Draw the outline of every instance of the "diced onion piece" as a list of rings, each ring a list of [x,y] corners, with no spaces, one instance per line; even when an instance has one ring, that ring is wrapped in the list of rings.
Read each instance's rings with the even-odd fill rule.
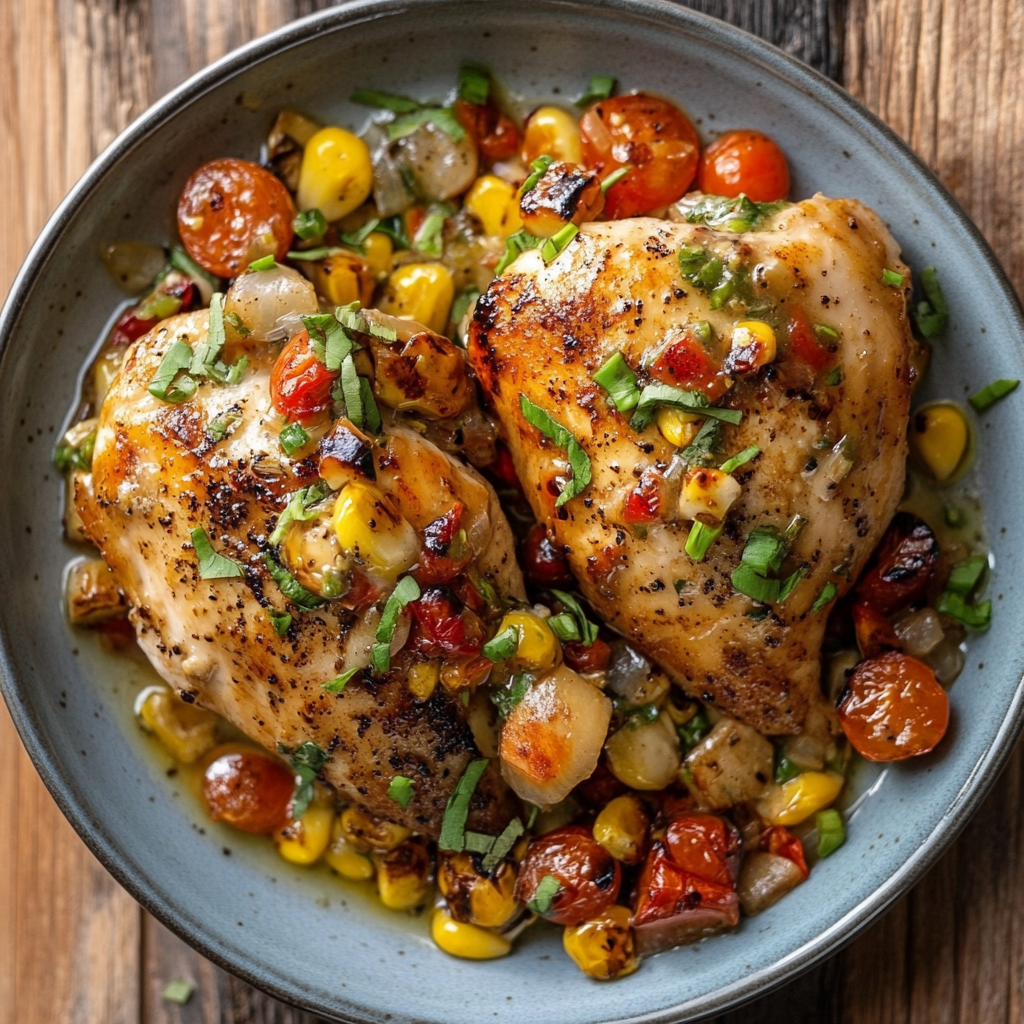
[[[102,558],[91,558],[73,563],[66,576],[66,600],[68,620],[73,625],[93,625],[110,619],[124,616],[127,610],[127,603],[115,577]]]
[[[431,123],[426,123],[395,144],[396,157],[413,177],[422,196],[429,200],[446,200],[464,193],[473,183],[477,175],[478,164],[476,147],[468,133],[458,142]]]
[[[401,162],[393,151],[386,132],[380,126],[372,125],[365,134],[364,138],[370,150],[373,173],[373,196],[375,205],[381,217],[388,217],[402,212],[412,203],[412,197],[403,179]]]
[[[827,455],[823,456],[814,469],[805,471],[801,474],[808,483],[815,496],[824,501],[831,500],[838,485],[849,473],[853,467],[854,461],[850,453],[847,438],[843,437]]]
[[[537,681],[510,713],[502,729],[500,748],[503,775],[520,798],[548,807],[563,799],[575,786],[593,773],[602,749],[612,711],[611,702],[594,686],[563,664]]]
[[[250,331],[253,341],[274,341],[288,338],[302,330],[301,317],[317,314],[319,309],[314,286],[294,269],[278,265],[271,270],[246,272],[237,277],[228,291],[225,303],[225,313],[235,313]]]
[[[939,614],[932,607],[927,607],[904,617],[894,624],[895,631],[903,645],[905,652],[915,657],[922,658],[929,653],[941,643],[945,635]]]
[[[955,681],[963,669],[966,660],[966,656],[956,638],[947,636],[943,641],[928,653],[924,660],[932,669],[939,683],[947,687]]]
[[[674,781],[679,768],[680,752],[678,736],[669,716],[663,713],[654,722],[636,725],[629,721],[609,738],[605,748],[609,767],[614,776],[633,789],[651,791],[663,789]]]
[[[781,856],[756,850],[745,857],[738,882],[737,891],[743,911],[749,916],[753,916],[767,909],[802,882],[804,877],[800,869],[793,861]]]
[[[772,777],[774,750],[770,742],[753,728],[735,720],[723,718],[691,752],[685,762],[696,789],[696,794],[705,806],[711,809],[725,808],[739,802],[754,799],[766,788]]]
[[[135,295],[149,287],[165,265],[166,257],[163,248],[152,244],[127,241],[120,241],[106,246],[101,253],[101,259],[115,281],[128,294]]]

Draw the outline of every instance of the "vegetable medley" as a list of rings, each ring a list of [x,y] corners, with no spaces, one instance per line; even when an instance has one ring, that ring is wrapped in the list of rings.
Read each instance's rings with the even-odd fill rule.
[[[483,67],[465,66],[452,102],[431,103],[364,88],[351,98],[375,112],[361,135],[284,109],[270,130],[262,163],[224,156],[193,171],[176,209],[180,247],[113,244],[103,255],[114,277],[136,295],[96,357],[76,419],[55,454],[73,489],[89,479],[100,407],[131,345],[173,315],[209,307],[207,342],[171,344],[148,388],[157,402],[183,406],[204,387],[235,387],[252,372],[253,344],[276,353],[269,384],[281,458],[307,467],[301,484],[284,496],[263,560],[285,603],[263,602],[278,637],[326,604],[379,610],[368,661],[319,684],[329,694],[398,672],[416,702],[448,691],[469,707],[479,752],[456,783],[436,840],[340,799],[321,776],[329,752],[310,742],[272,753],[240,740],[216,716],[159,685],[137,695],[138,720],[182,765],[197,765],[210,818],[272,840],[281,856],[297,866],[325,862],[341,877],[375,885],[385,907],[409,912],[432,905],[432,937],[448,954],[478,960],[506,955],[523,929],[542,917],[564,929],[564,950],[589,977],[608,980],[633,972],[643,956],[726,929],[772,905],[845,842],[842,790],[853,760],[896,761],[933,752],[949,728],[948,688],[963,667],[966,631],[988,629],[992,602],[980,598],[988,566],[963,482],[971,456],[972,414],[954,402],[931,403],[912,415],[909,440],[915,467],[908,496],[859,582],[838,602],[835,582],[819,593],[813,612],[830,608],[823,687],[836,704],[839,727],[822,742],[804,735],[769,737],[684,693],[652,662],[595,618],[546,526],[534,521],[506,447],[481,403],[461,347],[477,298],[525,251],[552,263],[588,221],[661,216],[694,188],[690,219],[750,231],[789,198],[789,168],[780,146],[756,129],[728,131],[706,146],[676,104],[647,93],[616,95],[614,80],[596,76],[576,105],[521,110]],[[639,430],[651,424],[696,467],[686,553],[699,563],[718,537],[742,467],[761,454],[756,446],[710,466],[718,426],[738,413],[717,404],[733,374],[767,368],[783,342],[816,373],[830,373],[831,328],[797,321],[779,342],[771,326],[751,316],[723,366],[715,362],[699,330],[665,353],[667,382],[641,386],[621,353],[592,376],[600,393]],[[458,503],[418,534],[372,480],[375,438],[396,421],[485,471],[515,532],[529,600],[504,599],[476,568],[471,514]],[[785,600],[804,572],[781,573],[800,517],[785,532],[759,527],[749,534],[731,585],[756,603],[753,619]],[[71,621],[129,641],[128,604],[101,559],[76,561],[67,593]],[[521,812],[496,836],[467,827],[474,793],[495,758],[521,801]],[[565,452],[571,472],[554,504],[559,507],[587,491],[592,465],[571,432],[522,395],[523,417]],[[680,279],[724,305],[743,284],[699,247],[678,252]],[[924,370],[928,343],[946,330],[949,314],[935,270],[928,268],[914,316]],[[190,532],[201,580],[247,576],[211,527]],[[625,523],[639,535],[657,517],[642,479],[624,508]],[[243,414],[231,406],[206,426],[203,444],[218,445],[237,429]],[[386,794],[403,811],[417,795],[418,778],[396,772]],[[1017,381],[996,381],[969,400],[978,415],[1013,390]],[[538,730],[541,708],[571,706],[574,725]],[[820,453],[829,474],[842,478],[843,442]],[[69,501],[68,536],[83,536]],[[910,284],[889,270],[894,289]]]

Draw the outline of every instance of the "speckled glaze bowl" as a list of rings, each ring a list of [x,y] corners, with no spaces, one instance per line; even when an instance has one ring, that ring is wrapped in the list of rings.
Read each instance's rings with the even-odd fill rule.
[[[327,122],[361,126],[368,114],[346,100],[357,85],[438,98],[446,94],[463,59],[484,60],[513,91],[534,99],[576,95],[593,73],[617,75],[623,89],[646,88],[676,98],[701,128],[755,125],[773,134],[791,159],[796,197],[815,192],[859,197],[882,213],[915,267],[937,263],[953,314],[947,341],[938,344],[924,399],[962,396],[999,377],[1024,377],[1022,311],[990,250],[945,190],[895,136],[830,82],[753,37],[660,0],[522,0],[364,0],[300,21],[235,52],[195,77],[139,118],[95,163],[46,226],[16,282],[0,321],[0,477],[4,482],[0,523],[0,575],[8,591],[0,606],[3,691],[28,750],[61,808],[103,863],[140,902],[207,956],[263,989],[328,1017],[358,1022],[589,1024],[597,1021],[670,1022],[721,1011],[781,983],[835,951],[907,890],[952,840],[992,784],[1021,726],[1024,604],[1019,586],[1024,482],[1006,463],[1024,435],[1024,401],[1010,398],[979,422],[976,473],[984,494],[995,568],[990,589],[996,608],[992,632],[971,638],[968,667],[952,689],[953,727],[938,753],[917,763],[858,771],[846,845],[777,906],[730,934],[654,957],[634,976],[607,986],[586,979],[564,956],[556,929],[534,927],[508,959],[481,963],[453,960],[429,943],[424,922],[379,910],[369,894],[322,873],[289,868],[269,849],[207,822],[179,777],[172,780],[130,717],[131,694],[148,676],[146,666],[109,654],[64,623],[60,573],[73,551],[60,541],[60,481],[50,466],[51,449],[74,395],[79,371],[121,297],[97,257],[100,245],[123,237],[164,243],[172,236],[175,199],[193,167],[218,155],[254,158],[278,107],[295,106]]]

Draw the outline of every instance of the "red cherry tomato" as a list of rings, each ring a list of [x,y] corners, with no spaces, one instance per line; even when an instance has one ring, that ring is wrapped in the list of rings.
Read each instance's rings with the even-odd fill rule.
[[[605,215],[612,220],[647,213],[669,205],[682,197],[694,180],[699,156],[699,139],[689,120],[679,109],[664,100],[641,93],[616,97],[597,102],[584,113],[580,122],[581,139],[584,164],[605,178],[619,168],[629,165],[631,169],[624,178],[609,189],[605,197]]]
[[[939,555],[939,546],[934,533],[925,521],[907,512],[901,512],[895,516],[877,550],[872,563],[856,588],[858,595],[883,615],[890,615],[909,604],[926,596],[932,581]]]
[[[853,671],[838,707],[839,719],[844,732],[857,752],[871,761],[894,761],[929,753],[940,741],[948,728],[949,704],[947,695],[928,666],[917,659],[900,652],[890,652],[860,663]]]
[[[631,524],[643,524],[658,521],[662,514],[664,477],[660,471],[650,466],[642,475],[634,488],[626,498],[623,514],[624,521]]]
[[[327,370],[325,364],[318,359],[311,346],[308,331],[304,330],[292,338],[284,347],[273,368],[270,385],[273,404],[280,413],[291,419],[303,422],[309,420],[330,406],[332,389],[337,375]]]
[[[448,583],[461,574],[471,562],[473,554],[468,544],[464,533],[460,534],[460,526],[464,508],[463,503],[457,502],[450,510],[427,525],[424,530],[424,546],[415,575],[417,582],[423,585]]]
[[[475,142],[480,156],[484,162],[489,164],[511,158],[518,151],[520,139],[519,133],[514,123],[493,104],[479,105],[457,100],[454,106],[455,117]]]
[[[761,835],[760,842],[763,849],[772,854],[784,857],[794,863],[801,871],[805,878],[809,875],[801,840],[782,826],[772,826]]]
[[[723,818],[712,814],[690,813],[675,818],[666,828],[665,841],[675,864],[688,873],[724,886],[733,886],[738,872],[740,855],[740,837],[737,829]]]
[[[447,589],[440,587],[431,587],[424,591],[419,599],[409,604],[408,608],[413,620],[413,627],[408,643],[411,648],[433,657],[446,657],[455,655],[470,656],[478,654],[484,642],[483,629],[478,617],[467,608],[463,607]]]
[[[284,259],[293,238],[293,222],[296,212],[294,203],[285,185],[270,172],[251,162],[230,158],[213,160],[195,171],[186,184],[179,201],[177,213],[180,238],[189,253],[204,269],[220,277],[234,277],[256,259],[272,253],[279,262]]]
[[[521,492],[521,487],[510,451],[501,441],[497,441],[495,447],[495,458],[488,468],[501,485]]]
[[[611,654],[610,646],[598,637],[592,644],[588,646],[576,641],[567,641],[562,644],[564,661],[573,670],[584,674],[602,671],[607,668]]]
[[[715,401],[727,392],[732,385],[731,379],[721,372],[721,368],[713,357],[708,353],[700,339],[689,330],[676,340],[670,342],[660,353],[650,367],[650,374],[663,382],[685,390],[699,390],[711,401]]]
[[[206,768],[203,784],[203,797],[212,820],[225,822],[242,831],[260,834],[270,834],[283,827],[289,821],[289,806],[295,787],[295,776],[280,761],[254,751],[246,751],[221,755]]]
[[[797,360],[806,364],[814,374],[820,373],[833,361],[834,355],[827,347],[819,342],[807,318],[801,311],[797,311],[789,322],[787,329],[789,354]]]
[[[541,587],[564,587],[573,583],[573,577],[563,554],[551,540],[544,524],[538,522],[530,530],[522,545],[521,562],[524,574],[529,582]]]
[[[863,657],[868,660],[888,651],[901,651],[903,647],[892,625],[886,617],[865,602],[856,602],[851,607],[851,612],[857,644]]]
[[[701,160],[698,175],[698,188],[707,194],[734,197],[744,194],[754,202],[768,202],[785,199],[789,193],[790,179],[787,159],[777,144],[768,136],[758,131],[745,129],[726,132],[707,147]]]
[[[551,900],[550,909],[542,913],[547,919],[562,925],[577,925],[599,913],[616,901],[621,881],[621,871],[618,863],[594,838],[589,828],[571,824],[532,840],[521,867],[516,887],[516,897],[525,903],[533,901],[544,878],[550,875],[557,880],[560,887]]]

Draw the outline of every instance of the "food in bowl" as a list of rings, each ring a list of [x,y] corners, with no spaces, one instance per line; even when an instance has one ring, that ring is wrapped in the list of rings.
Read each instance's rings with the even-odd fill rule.
[[[208,815],[243,832],[270,836],[284,859],[375,884],[385,906],[410,912],[431,904],[436,944],[457,957],[496,958],[539,917],[563,927],[566,952],[590,977],[609,979],[633,972],[642,957],[725,929],[771,906],[843,843],[842,790],[853,754],[887,762],[928,754],[944,739],[966,628],[986,628],[992,606],[976,597],[987,566],[971,507],[955,488],[970,459],[970,414],[952,402],[910,412],[911,392],[947,315],[938,279],[926,269],[911,333],[911,275],[882,221],[855,199],[788,200],[789,170],[780,147],[756,130],[729,132],[706,148],[677,104],[647,93],[615,96],[612,80],[597,77],[576,111],[544,104],[524,117],[483,68],[465,67],[450,105],[363,89],[352,98],[383,112],[360,134],[284,110],[271,128],[262,164],[226,156],[193,170],[177,207],[181,247],[110,246],[107,266],[144,296],[124,311],[94,361],[76,418],[56,454],[69,479],[67,534],[100,550],[68,573],[71,620],[137,642],[165,682],[137,694],[138,721],[183,764],[198,765]],[[995,382],[974,404],[987,409],[1013,382]],[[907,433],[918,469],[905,496]]]

